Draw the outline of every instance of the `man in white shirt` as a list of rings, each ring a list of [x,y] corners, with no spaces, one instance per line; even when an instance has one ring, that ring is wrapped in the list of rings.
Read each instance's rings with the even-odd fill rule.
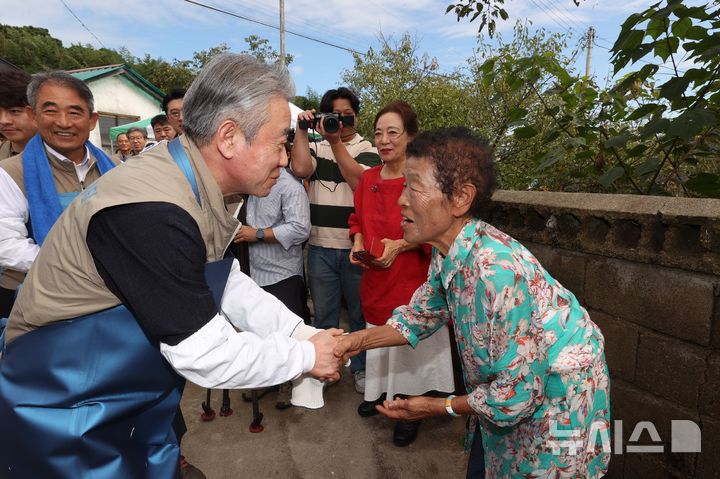
[[[226,54],[215,57],[196,78],[186,96],[185,134],[144,153],[145,161],[129,161],[95,183],[67,208],[48,235],[18,296],[6,330],[6,346],[0,365],[0,423],[14,434],[0,434],[0,471],[12,471],[13,477],[177,477],[180,449],[172,424],[186,378],[203,387],[248,389],[283,383],[307,372],[318,379],[338,380],[340,363],[333,353],[340,330],[316,331],[240,272],[237,260],[223,257],[240,224],[226,208],[224,198],[239,194],[267,195],[288,162],[284,147],[290,122],[288,102],[295,92],[287,68],[260,63],[250,56]]]

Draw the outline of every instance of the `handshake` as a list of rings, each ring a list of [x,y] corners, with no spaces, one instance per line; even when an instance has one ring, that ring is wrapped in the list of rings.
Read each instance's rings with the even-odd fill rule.
[[[337,381],[340,377],[340,367],[348,362],[350,358],[362,352],[361,348],[362,344],[360,332],[350,334],[346,333],[341,329],[332,328],[327,330],[322,330],[309,338],[315,349],[315,363],[309,374],[322,381]]]

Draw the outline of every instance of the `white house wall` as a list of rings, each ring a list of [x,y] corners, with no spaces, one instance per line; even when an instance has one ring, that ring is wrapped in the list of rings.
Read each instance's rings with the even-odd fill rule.
[[[160,102],[122,76],[118,75],[89,81],[88,85],[94,96],[95,111],[99,112],[137,116],[139,120],[159,114],[162,110]],[[101,134],[97,127],[90,133],[90,141],[97,146],[101,145]]]

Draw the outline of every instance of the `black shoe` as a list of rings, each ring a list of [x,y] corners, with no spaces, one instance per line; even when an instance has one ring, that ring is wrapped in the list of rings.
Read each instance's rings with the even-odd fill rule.
[[[284,410],[292,407],[291,399],[292,393],[292,382],[288,381],[288,382],[281,384],[278,391],[277,400],[275,408],[279,410]]]
[[[415,421],[400,421],[396,423],[393,435],[393,441],[396,446],[400,447],[404,447],[409,445],[415,441],[417,437],[418,430],[421,420]]]
[[[359,415],[362,417],[369,417],[377,415],[379,413],[375,407],[377,405],[381,405],[387,396],[384,392],[380,397],[380,398],[374,401],[364,401],[359,405],[357,410]]]

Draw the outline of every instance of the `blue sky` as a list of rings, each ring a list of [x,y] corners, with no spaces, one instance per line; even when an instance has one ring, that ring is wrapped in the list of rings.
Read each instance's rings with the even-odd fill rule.
[[[275,29],[215,12],[181,0],[124,0],[120,2],[89,0],[0,0],[0,23],[15,25],[30,25],[46,28],[67,46],[73,43],[100,45],[115,49],[125,46],[136,56],[150,55],[167,59],[190,59],[194,51],[205,50],[224,42],[234,51],[246,50],[244,38],[252,34],[265,38],[279,51],[279,33]],[[391,2],[380,0],[285,0],[286,29],[360,52],[379,45],[379,35],[397,38],[406,31],[418,40],[420,52],[436,58],[441,70],[446,72],[465,64],[477,44],[477,23],[457,22],[453,14],[443,14],[450,0],[395,0]],[[616,38],[621,24],[630,13],[643,10],[657,0],[583,0],[578,8],[569,0],[505,0],[510,20],[498,23],[498,30],[509,39],[516,19],[531,19],[532,27],[570,34],[570,51],[574,50],[582,35],[591,25],[597,30],[591,70],[602,86],[611,70],[608,50]],[[286,50],[296,57],[290,67],[299,94],[304,94],[309,86],[320,93],[341,84],[342,71],[353,67],[353,59],[348,51],[286,34]],[[271,25],[279,25],[279,0],[197,0],[204,3]],[[584,50],[577,55],[576,69],[584,71],[585,54]],[[85,29],[68,9],[66,4],[92,33]]]

